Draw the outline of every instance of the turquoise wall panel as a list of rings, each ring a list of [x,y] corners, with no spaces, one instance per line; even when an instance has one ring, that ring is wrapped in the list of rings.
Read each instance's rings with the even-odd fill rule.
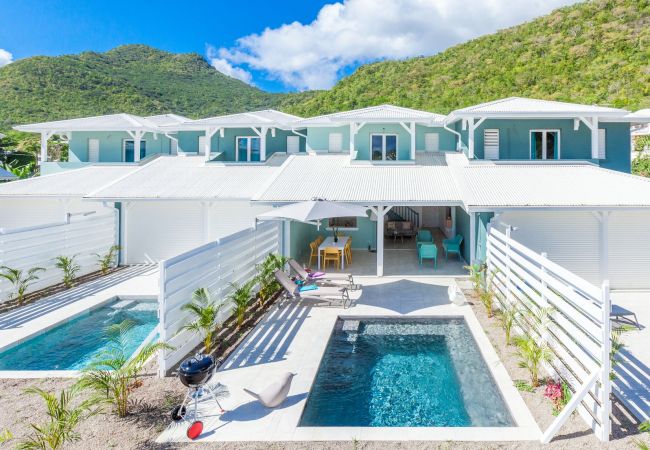
[[[470,249],[470,245],[473,245],[470,241],[470,218],[468,214],[460,207],[455,207],[456,209],[455,218],[456,216],[456,233],[463,235],[463,241],[461,245],[461,252],[465,261],[469,263],[471,254]]]
[[[486,213],[477,213],[476,218],[475,224],[476,228],[475,232],[476,240],[476,259],[479,261],[486,261],[487,239],[487,226],[490,220],[493,218],[494,214],[485,212]]]
[[[358,160],[370,160],[370,147],[371,135],[375,133],[397,134],[397,156],[398,160],[406,160],[410,159],[410,134],[400,124],[367,124],[359,130],[355,137],[355,148]]]
[[[221,161],[236,161],[236,157],[235,150],[237,137],[258,137],[253,129],[249,128],[233,128],[231,129],[225,129],[223,139],[218,132],[212,137],[211,144],[211,150],[214,152],[222,152]],[[266,142],[266,152],[267,158],[275,152],[287,152],[287,136],[297,136],[291,131],[275,129],[275,138],[270,130],[267,131]],[[305,152],[305,139],[300,136],[300,145],[299,147],[301,152]]]
[[[203,136],[206,134],[201,131],[180,131],[177,133],[178,143],[178,147],[179,151],[186,152],[190,153],[193,152],[197,153],[199,145],[199,136]]]
[[[499,129],[500,149],[500,159],[511,160],[529,160],[531,156],[530,151],[531,130],[540,129],[553,129],[560,130],[560,158],[568,160],[591,160],[591,131],[582,123],[577,131],[574,131],[574,119],[487,119],[475,130],[475,158],[484,159],[484,144],[483,133],[485,129]],[[601,122],[598,127],[606,130],[606,160],[592,160],[603,167],[630,173],[630,140],[629,123],[611,123]],[[468,135],[468,130],[462,131],[460,121],[453,126],[462,134],[463,149],[467,155]]]
[[[99,139],[99,162],[119,162],[123,161],[123,141],[131,138],[127,132],[72,132],[70,138],[69,162],[88,162],[88,139]],[[159,153],[169,154],[170,150],[170,139],[165,136],[158,134],[156,139],[152,133],[145,133],[142,140],[146,142],[146,155],[148,156]]]
[[[416,125],[416,150],[420,151],[425,149],[425,133],[439,133],[439,151],[455,151],[456,147],[456,135],[449,131],[441,127],[427,127],[419,125]]]

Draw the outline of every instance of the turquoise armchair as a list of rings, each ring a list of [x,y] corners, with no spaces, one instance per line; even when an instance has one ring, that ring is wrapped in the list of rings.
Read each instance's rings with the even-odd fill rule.
[[[418,249],[422,243],[433,243],[433,238],[431,232],[428,230],[420,230],[419,232],[418,230],[416,241]]]
[[[434,270],[437,269],[437,248],[435,244],[431,243],[427,243],[421,242],[418,247],[419,265],[421,266],[424,259],[434,259]]]
[[[443,240],[443,248],[445,252],[445,259],[447,260],[449,253],[457,253],[460,260],[460,246],[463,240],[463,236],[459,234],[454,237],[455,238],[447,239]]]

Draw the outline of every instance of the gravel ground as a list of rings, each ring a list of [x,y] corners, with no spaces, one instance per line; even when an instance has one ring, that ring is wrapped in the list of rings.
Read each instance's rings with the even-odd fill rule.
[[[153,367],[151,373],[143,378],[143,385],[134,392],[132,414],[123,420],[111,414],[101,414],[88,419],[79,428],[82,439],[66,448],[77,449],[170,449],[184,447],[180,445],[157,446],[153,440],[169,424],[169,412],[184,393],[184,389],[174,377],[159,379],[153,375]],[[534,442],[494,443],[449,442],[445,443],[411,442],[327,442],[235,443],[190,444],[195,448],[244,449],[406,449],[530,449],[541,448],[564,449],[637,448],[635,443],[640,437],[636,432],[636,425],[615,405],[615,417],[612,442],[605,444],[600,443],[577,414],[573,415],[549,446],[542,446]],[[0,380],[0,431],[7,429],[16,437],[0,448],[12,448],[16,441],[30,432],[29,423],[38,423],[45,419],[44,408],[41,397],[23,394],[22,390],[33,385],[51,391],[57,391],[70,385],[75,380],[59,379]],[[466,291],[467,296],[478,318],[513,379],[528,379],[525,370],[518,368],[514,348],[505,346],[503,333],[495,319],[488,319],[481,305]],[[522,392],[522,396],[543,431],[553,420],[551,403],[543,397],[543,387],[532,393]],[[650,442],[650,435],[644,438]]]

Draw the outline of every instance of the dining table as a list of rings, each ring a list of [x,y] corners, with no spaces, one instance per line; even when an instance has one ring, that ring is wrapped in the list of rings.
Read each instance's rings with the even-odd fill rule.
[[[338,249],[341,256],[341,269],[343,270],[345,267],[345,253],[344,248],[349,238],[348,236],[338,236],[337,242],[334,241],[334,237],[328,235],[323,241],[318,248],[318,269],[321,270],[321,253],[324,249],[329,247],[333,247]]]

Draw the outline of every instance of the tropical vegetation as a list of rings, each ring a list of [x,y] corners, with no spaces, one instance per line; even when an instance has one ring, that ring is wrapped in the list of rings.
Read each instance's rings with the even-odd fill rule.
[[[229,283],[232,290],[227,299],[232,303],[232,312],[236,319],[237,328],[241,327],[245,319],[246,312],[250,303],[252,295],[252,290],[256,280],[252,279],[242,284],[234,283]]]
[[[107,274],[110,269],[115,266],[117,253],[121,247],[118,245],[112,245],[105,254],[101,254],[95,253],[100,269],[100,270],[103,275]]]
[[[0,277],[5,279],[13,285],[14,291],[11,298],[15,298],[18,302],[19,305],[22,305],[26,293],[29,287],[39,279],[38,273],[46,270],[40,267],[31,268],[26,271],[6,266],[0,266]]]
[[[192,295],[192,301],[182,306],[182,310],[190,313],[192,320],[183,327],[182,329],[191,331],[200,335],[203,342],[205,354],[210,354],[213,350],[215,346],[214,339],[220,324],[220,318],[219,313],[224,303],[213,299],[208,289],[204,288],[199,288],[194,291]]]
[[[106,330],[106,337],[110,345],[99,354],[83,372],[80,382],[81,386],[92,390],[106,402],[114,407],[116,414],[120,417],[125,417],[129,414],[130,396],[133,391],[140,383],[139,378],[148,359],[161,349],[171,349],[171,345],[161,342],[151,342],[142,347],[136,354],[132,355],[128,352],[129,342],[129,333],[135,325],[134,321],[126,320],[120,323],[110,325]]]
[[[66,288],[71,288],[74,284],[78,273],[81,267],[76,260],[76,255],[69,256],[62,255],[55,257],[55,267],[59,268],[63,273],[63,278],[62,280]]]
[[[259,291],[258,295],[261,304],[266,303],[273,295],[279,291],[281,287],[274,274],[276,270],[283,269],[288,262],[289,258],[278,254],[274,254],[270,253],[260,264],[256,265],[257,273],[256,280],[259,284]]]

